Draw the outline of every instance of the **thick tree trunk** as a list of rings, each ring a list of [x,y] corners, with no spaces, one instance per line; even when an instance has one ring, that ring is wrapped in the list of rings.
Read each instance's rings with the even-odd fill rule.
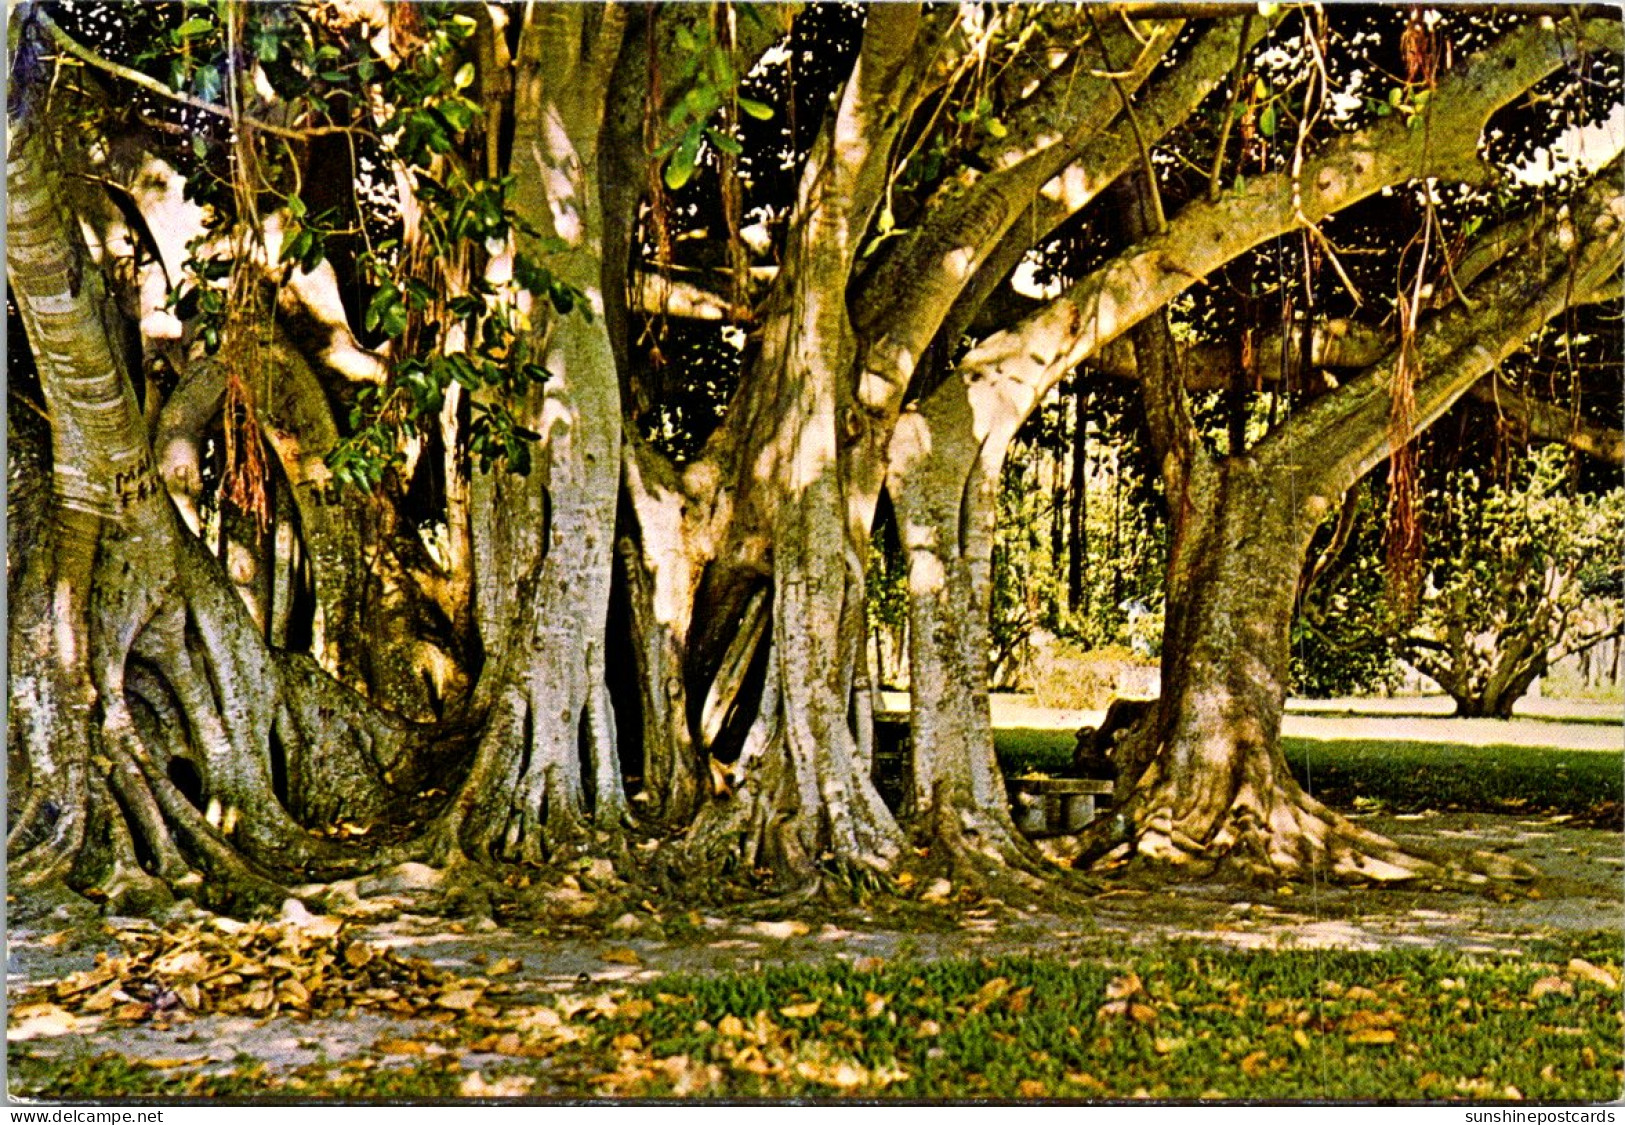
[[[28,760],[26,787],[8,838],[12,875],[22,884],[57,879],[108,896],[114,909],[159,909],[175,889],[233,909],[280,898],[278,875],[321,875],[356,865],[357,859],[305,832],[289,814],[286,769],[278,783],[278,722],[285,732],[280,744],[316,746],[334,760],[367,756],[357,740],[391,744],[377,756],[390,761],[404,744],[404,731],[366,725],[364,708],[329,699],[321,709],[284,706],[284,679],[244,605],[198,542],[182,530],[161,483],[120,351],[112,347],[116,314],[104,299],[100,273],[64,212],[55,159],[25,96],[14,129],[8,169],[8,277],[35,357],[52,429],[52,521],[20,581],[11,619],[11,746]],[[353,797],[380,797],[383,783],[372,772],[356,770],[346,792]]]
[[[1550,640],[1548,615],[1542,614],[1525,628],[1491,636],[1469,636],[1463,624],[1454,625],[1438,648],[1410,645],[1410,660],[1418,670],[1435,681],[1454,701],[1458,717],[1511,719],[1513,708],[1545,671]],[[1456,614],[1457,622],[1465,621],[1465,610]]]
[[[708,451],[732,486],[731,513],[703,590],[720,593],[713,604],[730,623],[771,579],[770,653],[761,704],[734,773],[735,793],[707,807],[691,833],[691,848],[708,859],[733,854],[792,883],[815,886],[821,868],[863,872],[887,869],[901,850],[903,837],[868,774],[852,725],[853,693],[864,634],[864,557],[883,462],[865,461],[873,479],[854,484],[856,451],[876,436],[862,390],[853,385],[858,340],[847,307],[847,287],[871,218],[883,199],[888,155],[905,118],[894,104],[913,95],[922,18],[918,5],[898,4],[872,8],[855,68],[805,165],[777,287],[764,302],[759,354],[743,385],[749,385]]]
[[[594,176],[606,97],[627,15],[619,8],[556,4],[527,10],[516,57],[514,151],[516,209],[539,230],[564,242],[568,249],[547,258],[553,275],[585,294],[592,318],[580,310],[552,319],[535,337],[550,379],[529,393],[518,421],[542,435],[537,468],[523,478],[504,472],[476,475],[472,489],[477,618],[487,657],[472,703],[484,726],[473,767],[438,829],[442,855],[541,862],[555,852],[591,842],[591,830],[618,830],[627,812],[605,673],[604,639],[608,614],[621,460],[621,413],[614,352],[603,317],[602,214]]]
[[[1226,865],[1252,874],[1291,878],[1314,872],[1350,879],[1385,880],[1409,878],[1432,868],[1325,808],[1300,789],[1281,755],[1279,736],[1288,683],[1290,626],[1298,580],[1315,523],[1289,477],[1265,472],[1249,457],[1196,462],[1184,493],[1171,497],[1174,532],[1169,570],[1168,615],[1163,644],[1162,698],[1155,722],[1120,751],[1117,811],[1092,834],[1087,855],[1117,858],[1133,855],[1170,864]]]
[[[625,485],[636,526],[627,528],[619,546],[628,593],[642,727],[642,785],[635,799],[640,814],[661,825],[688,825],[698,808],[708,780],[704,757],[709,748],[695,735],[689,701],[688,661],[699,587],[712,554],[706,534],[708,506],[692,502],[690,481],[679,480],[659,456],[648,454],[630,438],[625,461]]]
[[[1042,856],[1016,829],[995,751],[988,696],[993,545],[1002,454],[1008,442],[977,435],[968,399],[937,395],[931,411],[905,414],[893,441],[890,485],[909,566],[912,766],[909,818],[918,833],[946,852],[957,879],[1004,896],[1047,892],[1065,881],[1065,872]]]

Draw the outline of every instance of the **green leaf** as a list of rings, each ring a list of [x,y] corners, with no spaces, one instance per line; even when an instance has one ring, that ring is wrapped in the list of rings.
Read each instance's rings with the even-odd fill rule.
[[[449,99],[440,103],[437,108],[440,115],[454,130],[465,131],[474,120],[478,112],[475,106],[463,99]]]
[[[1008,128],[997,118],[989,118],[986,123],[985,128],[989,135],[996,139],[1001,139],[1008,135]]]
[[[308,229],[293,226],[290,230],[291,237],[286,238],[282,245],[278,260],[279,264],[290,261],[302,261],[309,251],[314,238],[313,233]]]
[[[1273,102],[1265,106],[1260,116],[1259,123],[1259,131],[1265,138],[1274,137],[1277,127],[1277,110]]]
[[[366,327],[370,330],[375,330],[390,338],[398,337],[405,329],[407,322],[407,310],[401,299],[400,291],[392,282],[377,290],[370,302],[364,320]]]
[[[695,171],[700,138],[703,134],[698,130],[691,130],[684,138],[668,163],[664,173],[664,181],[669,190],[677,191],[689,182]]]
[[[740,110],[752,118],[765,121],[773,118],[773,112],[771,107],[759,101],[741,96],[737,99]]]
[[[222,89],[221,76],[212,66],[204,66],[199,68],[193,77],[193,87],[198,97],[205,101],[214,102],[219,96]]]
[[[259,61],[268,63],[275,62],[279,56],[280,50],[280,39],[274,35],[261,35],[256,42],[256,56]]]
[[[466,62],[458,69],[452,82],[457,90],[464,90],[473,84],[475,77],[475,68],[473,62]]]
[[[198,37],[213,30],[213,23],[204,17],[192,17],[185,21],[173,33],[177,40],[185,40]]]
[[[742,144],[726,133],[714,128],[708,128],[704,131],[708,137],[717,148],[723,152],[733,156],[739,156],[743,151]]]

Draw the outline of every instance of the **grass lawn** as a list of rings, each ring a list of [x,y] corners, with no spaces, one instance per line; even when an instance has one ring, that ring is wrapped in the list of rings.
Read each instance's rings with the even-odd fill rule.
[[[1625,797],[1625,754],[1511,746],[1476,746],[1400,741],[1330,741],[1285,738],[1282,749],[1299,782],[1317,797],[1339,807],[1383,808],[1402,812],[1426,809],[1495,812],[1535,811],[1580,814]],[[1001,764],[1011,775],[1031,770],[1055,774],[1069,771],[1075,735],[1067,731],[1011,729],[995,732]]]
[[[771,968],[759,976],[668,977],[637,989],[447,1021],[413,1041],[382,1041],[364,1058],[277,1074],[248,1062],[229,1075],[201,1075],[170,1063],[144,1066],[110,1055],[71,1063],[31,1058],[12,1047],[12,1092],[34,1097],[454,1097],[496,1091],[533,1096],[1088,1099],[1134,1098],[1606,1100],[1621,1094],[1620,935],[1598,933],[1546,944],[1524,958],[1487,960],[1431,950],[1222,952],[1182,943],[1128,951],[1116,959],[1075,962],[1036,958]]]

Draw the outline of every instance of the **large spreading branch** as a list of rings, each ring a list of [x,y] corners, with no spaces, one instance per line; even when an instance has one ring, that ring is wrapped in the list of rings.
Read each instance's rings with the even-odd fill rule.
[[[1389,187],[1426,175],[1480,182],[1489,173],[1478,153],[1479,138],[1490,116],[1571,59],[1579,43],[1619,51],[1625,44],[1625,31],[1616,20],[1589,20],[1574,28],[1543,19],[1520,27],[1439,80],[1428,128],[1412,129],[1396,116],[1332,142],[1305,163],[1298,178],[1281,171],[1252,179],[1242,190],[1218,200],[1192,202],[1160,233],[1138,243],[1015,325],[982,341],[962,359],[959,370],[984,432],[1013,432],[1037,401],[1067,373],[1139,322],[1237,257],[1267,241],[1320,220]],[[920,409],[932,410],[932,395]]]
[[[1069,215],[1075,213],[1138,161],[1138,146],[1119,109],[1119,95],[1111,80],[1096,74],[1082,53],[1066,73],[1072,96],[1063,101],[1044,99],[1027,108],[1014,134],[1021,139],[991,152],[993,170],[982,176],[970,171],[926,207],[921,226],[862,281],[858,302],[861,329],[870,343],[859,385],[859,403],[883,418],[896,411],[920,358],[955,310],[986,299],[984,278],[996,284],[1010,270],[1010,252],[1018,259]],[[1226,21],[1205,32],[1176,70],[1150,85],[1135,112],[1143,136],[1158,141],[1186,119],[1232,68],[1240,44],[1257,41],[1265,21]],[[1178,24],[1165,24],[1153,31],[1135,65],[1115,80],[1123,89],[1138,88],[1172,43]]]
[[[1618,161],[1602,171],[1570,210],[1551,216],[1540,233],[1537,253],[1507,259],[1472,288],[1472,308],[1459,304],[1444,312],[1415,343],[1420,376],[1414,387],[1416,429],[1426,429],[1477,382],[1524,346],[1527,340],[1551,319],[1616,279],[1625,247],[1625,194],[1619,183]],[[1255,449],[1258,456],[1278,464],[1302,464],[1307,471],[1306,485],[1325,497],[1341,495],[1390,453],[1389,392],[1400,357],[1396,348],[1385,361],[1336,393],[1315,402]]]
[[[1313,386],[1314,371],[1361,371],[1381,363],[1399,343],[1394,331],[1345,318],[1332,318],[1314,323],[1307,332],[1274,330],[1253,339],[1249,364],[1244,364],[1239,351],[1228,343],[1208,342],[1187,347],[1181,373],[1186,393],[1224,391],[1242,385],[1258,389],[1286,386]],[[1522,388],[1485,376],[1468,389],[1467,396],[1492,408],[1510,425],[1537,442],[1560,443],[1599,461],[1625,465],[1625,433],[1587,418]],[[1140,377],[1132,349],[1119,340],[1089,359],[1089,368],[1114,378],[1137,381]],[[1572,304],[1582,304],[1586,296],[1577,293]],[[1335,389],[1327,383],[1318,388],[1323,392]]]

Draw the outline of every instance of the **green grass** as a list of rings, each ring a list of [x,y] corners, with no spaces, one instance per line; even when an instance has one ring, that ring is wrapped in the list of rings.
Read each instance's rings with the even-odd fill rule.
[[[486,1081],[527,1074],[537,1078],[531,1091],[555,1096],[994,1099],[1237,1098],[1276,1100],[1612,1100],[1622,1089],[1620,994],[1573,971],[1569,957],[1616,969],[1623,953],[1618,933],[1550,940],[1529,957],[1480,958],[1433,950],[1217,952],[1186,942],[1133,950],[1114,961],[1037,958],[885,964],[863,972],[841,964],[772,968],[759,975],[669,977],[581,1008],[560,1004],[566,1035],[551,1034],[543,1058],[513,1058],[460,1069],[454,1060],[477,1038],[501,1029],[503,1016],[482,1024],[447,1025],[437,1036],[450,1053],[403,1071],[358,1063],[275,1074],[253,1063],[228,1076],[208,1077],[135,1066],[113,1055],[69,1064],[12,1052],[13,1092],[34,1097],[455,1097],[466,1074],[477,1067]],[[527,1026],[517,1011],[506,1017],[514,1027]]]
[[[1021,728],[995,730],[995,744],[1001,767],[1010,777],[1031,771],[1054,775],[1063,775],[1070,771],[1076,737],[1075,732]]]
[[[1537,811],[1579,814],[1625,798],[1625,753],[1505,746],[1468,746],[1440,743],[1285,738],[1282,749],[1298,781],[1318,797],[1340,807],[1351,807],[1357,798],[1363,806],[1405,811],[1454,809],[1485,812]],[[1069,771],[1074,741],[1073,732],[1013,728],[995,732],[1001,766],[1012,776],[1032,770],[1059,775]]]
[[[1621,799],[1625,784],[1625,756],[1620,753],[1506,746],[1466,746],[1446,744],[1374,741],[1323,741],[1283,738],[1283,751],[1298,780],[1319,798],[1344,807],[1356,801],[1396,811],[1453,810],[1494,812],[1535,811],[1580,814]]]

